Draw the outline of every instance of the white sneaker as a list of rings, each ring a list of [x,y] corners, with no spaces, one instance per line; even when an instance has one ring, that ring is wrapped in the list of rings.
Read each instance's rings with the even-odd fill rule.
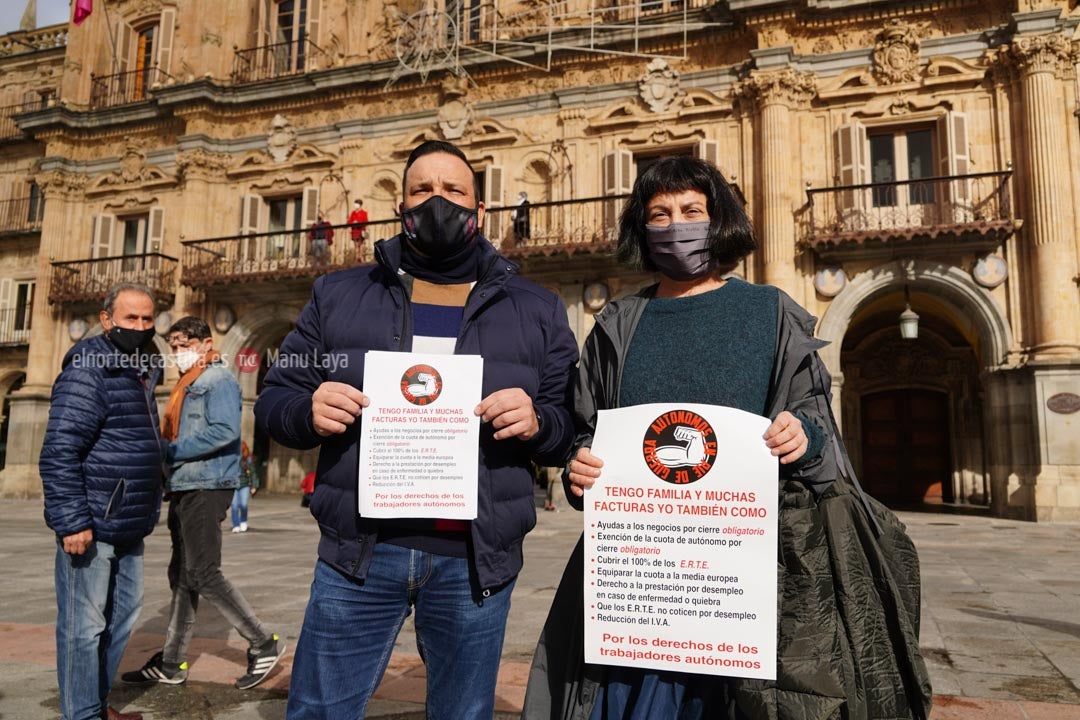
[[[233,526],[231,532],[234,533],[238,533],[242,532],[240,526]]]
[[[241,522],[239,528],[238,532],[247,532],[248,530],[248,523],[246,522]]]

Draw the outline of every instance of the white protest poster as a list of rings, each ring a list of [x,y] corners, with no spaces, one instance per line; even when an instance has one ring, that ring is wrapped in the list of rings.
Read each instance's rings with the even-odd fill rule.
[[[766,418],[730,408],[688,403],[643,405],[599,412],[592,452],[604,462],[600,479],[585,493],[585,662],[775,680],[776,655],[778,464],[762,438],[771,421]]]
[[[423,518],[474,519],[477,513],[478,459],[480,418],[472,412],[481,400],[483,367],[481,356],[422,354],[372,351],[365,353],[364,390],[371,404],[363,410],[360,449],[358,498],[360,515],[373,518]]]

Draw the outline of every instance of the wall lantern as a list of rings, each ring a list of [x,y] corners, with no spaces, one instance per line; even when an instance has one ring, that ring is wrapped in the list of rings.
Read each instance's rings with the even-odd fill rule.
[[[901,337],[907,340],[913,340],[918,338],[918,332],[919,316],[911,309],[910,304],[908,286],[905,284],[905,310],[899,315],[899,322]]]
[[[227,333],[236,322],[236,317],[234,311],[227,305],[222,305],[218,307],[214,316],[214,329],[221,334]]]
[[[593,312],[598,312],[604,308],[609,298],[609,290],[606,284],[598,282],[586,285],[583,291],[583,302],[588,309]]]
[[[83,338],[89,329],[88,323],[83,318],[75,318],[69,322],[68,329],[68,335],[72,342],[77,342]]]

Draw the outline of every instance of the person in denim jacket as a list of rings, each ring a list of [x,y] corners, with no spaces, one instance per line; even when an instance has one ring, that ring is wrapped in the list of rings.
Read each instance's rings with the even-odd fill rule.
[[[235,682],[238,689],[249,689],[264,680],[284,652],[285,644],[263,626],[244,597],[221,572],[221,525],[230,507],[234,490],[241,485],[241,389],[215,349],[209,326],[197,317],[187,316],[173,324],[166,336],[181,376],[168,401],[161,429],[166,466],[172,470],[167,483],[170,501],[168,524],[172,540],[172,556],[168,571],[172,597],[170,620],[163,650],[152,657],[140,670],[125,673],[121,679],[127,684],[180,684],[186,680],[188,667],[185,656],[191,637],[200,596],[210,601],[249,643],[247,673]]]

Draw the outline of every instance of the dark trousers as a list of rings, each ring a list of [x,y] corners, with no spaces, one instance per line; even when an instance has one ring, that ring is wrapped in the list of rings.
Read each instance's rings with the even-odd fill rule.
[[[168,572],[172,594],[171,613],[162,658],[166,663],[177,664],[184,662],[193,629],[200,596],[212,603],[249,643],[253,648],[263,645],[270,637],[243,596],[221,573],[222,534],[220,526],[231,505],[233,489],[219,490],[197,490],[174,493],[170,501],[168,522],[172,543],[172,555]]]

